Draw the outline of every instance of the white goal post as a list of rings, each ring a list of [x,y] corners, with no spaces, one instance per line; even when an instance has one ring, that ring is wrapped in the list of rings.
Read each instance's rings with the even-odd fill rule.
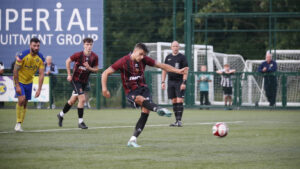
[[[200,66],[206,63],[208,72],[214,72],[217,70],[222,69],[224,64],[228,63],[232,69],[236,69],[239,72],[257,72],[258,66],[265,60],[244,60],[243,56],[236,54],[230,54],[215,52],[214,53],[213,46],[207,45],[193,45],[192,48],[193,52],[192,52],[193,70],[195,72],[200,72]],[[263,87],[263,76],[258,76],[248,75],[246,79],[244,74],[242,74],[242,79],[241,83],[242,87],[242,106],[268,105],[268,104]],[[300,70],[300,50],[270,50],[277,59],[278,71],[283,72],[292,72]],[[172,53],[171,47],[171,43],[167,42],[159,42],[155,43],[145,43],[149,50],[149,56],[154,59],[162,63],[163,63],[168,54]],[[153,100],[160,104],[172,104],[167,95],[167,90],[161,90],[161,74],[152,74],[152,92]],[[212,82],[209,85],[209,99],[212,105],[224,105],[222,90],[220,83],[220,76],[215,76],[211,75]],[[293,78],[288,77],[287,81],[290,86],[296,89],[300,94],[300,77],[298,76]],[[200,105],[199,97],[200,93],[198,88],[197,75],[195,75],[194,89],[195,103],[196,105]],[[287,106],[300,106],[300,101],[297,102],[298,96],[293,96],[292,99],[288,99]],[[281,88],[279,84],[278,89],[276,106],[281,106]],[[184,44],[180,44],[180,53],[184,54]],[[151,70],[155,71],[159,69],[148,67],[147,70]],[[288,97],[293,95],[292,91],[288,90]]]
[[[165,42],[158,42],[156,43],[144,43],[147,47],[149,50],[149,56],[154,59],[162,63],[164,63],[166,56],[172,53],[171,47],[171,43]],[[161,74],[156,74],[156,78],[152,78],[152,90],[154,90],[157,92],[152,93],[153,99],[154,100],[158,102],[158,104],[172,104],[167,95],[167,90],[162,90],[161,87]],[[200,58],[202,59],[203,58],[198,56],[199,51],[205,51],[205,50],[209,51],[213,51],[213,47],[208,45],[209,46],[203,45],[194,45],[192,46],[193,52],[193,58],[197,60]],[[184,48],[186,44],[179,44],[180,48],[179,52],[183,54],[185,54]],[[198,68],[197,62],[194,61],[194,68]],[[161,69],[153,68],[149,68],[146,70],[159,70]],[[166,84],[167,86],[167,82],[166,80]]]
[[[256,82],[256,86],[259,90],[255,92],[254,90],[253,83],[250,83],[242,85],[243,89],[243,93],[245,93],[243,96],[243,100],[247,100],[246,102],[252,105],[256,102],[260,105],[268,105],[268,102],[265,95],[264,86],[264,80],[262,76],[257,76],[255,77],[251,75],[247,77],[252,79]],[[300,77],[298,76],[290,76],[292,77],[287,77],[287,83],[290,87],[287,88],[287,92],[288,94],[287,96],[289,101],[287,103],[288,106],[300,106],[300,102],[297,102],[297,100],[293,94],[298,93],[300,93]],[[276,60],[277,66],[277,71],[282,72],[295,72],[300,71],[300,60]],[[246,65],[248,68],[248,72],[256,72],[259,66],[264,60],[248,60],[246,61]],[[277,95],[277,99],[276,105],[281,107],[282,103],[277,100],[281,100],[280,96],[281,92],[281,88],[280,79],[278,79]]]

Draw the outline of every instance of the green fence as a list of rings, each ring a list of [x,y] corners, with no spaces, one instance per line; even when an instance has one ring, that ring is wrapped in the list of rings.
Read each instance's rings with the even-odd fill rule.
[[[223,108],[224,106],[222,86],[220,85],[221,77],[220,75],[213,72],[190,72],[188,77],[190,82],[186,85],[191,89],[186,91],[185,98],[185,107],[194,108]],[[269,104],[265,95],[263,83],[264,78],[264,74],[256,72],[237,72],[232,76],[233,86],[233,108],[239,109],[240,108],[268,108]],[[92,74],[90,77],[90,89],[88,92],[90,104],[92,109],[115,108],[123,108],[130,107],[126,100],[124,91],[122,85],[120,74],[114,74],[108,77],[108,89],[111,93],[111,98],[106,98],[102,96],[101,87],[101,73],[97,74]],[[280,109],[283,108],[293,108],[300,109],[300,72],[277,72],[270,75],[276,76],[278,85],[277,87],[276,108]],[[161,71],[145,71],[146,82],[151,90],[154,102],[162,106],[172,106],[171,102],[167,97],[167,91],[161,89]],[[50,96],[53,97],[55,107],[61,109],[66,102],[70,97],[72,93],[71,83],[66,80],[66,74],[60,74],[56,76],[56,84],[50,87]],[[200,95],[198,77],[204,74],[209,74],[212,81],[209,84],[209,93],[210,105],[200,105]],[[5,107],[7,108],[15,106],[15,103],[10,102],[6,102]],[[50,102],[44,104],[42,108],[50,108]],[[29,103],[29,107],[33,108],[37,105],[34,103]]]
[[[261,107],[269,107],[269,104],[265,95],[263,83],[264,78],[264,74],[256,72],[239,72],[232,75],[233,85],[233,107],[239,108],[246,107],[256,108]],[[201,106],[199,101],[200,99],[200,95],[198,79],[199,75],[204,74],[200,72],[189,72],[189,80],[188,87],[191,89],[187,91],[185,99],[185,105],[188,107],[224,107],[222,86],[220,85],[221,77],[220,75],[214,72],[210,72],[204,73],[210,75],[212,81],[209,85],[210,89],[209,91],[211,106]],[[276,106],[279,108],[292,107],[296,108],[300,108],[300,72],[277,72],[270,75],[275,75],[278,83],[277,89]],[[158,72],[148,72],[148,79],[147,81],[152,91],[154,101],[159,103],[161,100],[157,94],[160,89],[157,83],[160,73]],[[172,104],[169,100],[168,105]],[[166,95],[166,92],[161,94]]]
[[[300,30],[298,21],[300,17],[300,12],[266,12],[264,13],[204,13],[194,14],[192,20],[192,43],[199,44],[213,45],[214,51],[218,52],[236,54],[240,54],[246,59],[263,58],[266,51],[269,50],[274,50],[274,59],[276,59],[276,49],[299,49],[298,42],[292,43],[286,43],[287,41],[300,38]],[[208,59],[203,59],[202,64],[206,64]]]
[[[90,87],[86,92],[88,95],[88,99],[92,108],[118,108],[125,107],[125,105],[124,94],[120,76],[119,74],[114,74],[108,78],[108,83],[107,85],[110,91],[112,96],[110,99],[106,99],[106,98],[102,96],[101,87],[101,80],[100,73],[98,74],[91,74],[89,79]],[[70,97],[72,94],[72,88],[70,83],[65,79],[67,78],[66,74],[61,74],[57,76],[56,77],[57,81],[54,87],[51,88],[50,94],[54,99],[54,103],[56,107],[63,107],[66,102]]]
[[[238,108],[253,108],[268,107],[263,85],[264,74],[256,72],[239,72],[232,75],[233,85],[233,107]],[[111,98],[107,99],[102,96],[100,81],[100,75],[93,74],[90,78],[90,87],[89,96],[92,109],[93,108],[124,108],[129,106],[126,102],[124,91],[122,86],[121,79],[119,74],[114,74],[108,78],[108,88],[111,93]],[[277,72],[272,75],[276,76],[278,84],[277,90],[276,105],[277,108],[300,108],[300,72]],[[200,97],[199,90],[198,76],[204,74],[200,72],[190,72],[189,75],[190,82],[188,86],[191,90],[187,91],[185,102],[186,107],[212,107],[214,108],[223,107],[223,92],[220,84],[221,76],[213,72],[204,73],[211,75],[212,82],[209,84],[210,88],[209,92],[211,105],[207,106],[201,106],[199,102]],[[145,75],[146,77],[146,82],[150,89],[153,96],[153,101],[160,104],[160,105],[171,106],[170,100],[160,99],[162,98],[166,98],[166,91],[161,90],[159,82],[161,72],[157,71],[147,71]],[[71,85],[66,79],[66,75],[59,75],[57,78],[57,82],[56,87],[52,88],[54,100],[56,107],[62,107],[71,95],[72,91]]]

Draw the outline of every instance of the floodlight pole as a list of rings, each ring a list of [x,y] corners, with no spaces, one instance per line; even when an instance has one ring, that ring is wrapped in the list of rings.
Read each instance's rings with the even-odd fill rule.
[[[176,40],[176,0],[173,0],[173,40]]]
[[[185,12],[184,27],[184,33],[185,51],[185,55],[187,58],[187,60],[189,65],[190,71],[191,72],[193,72],[192,53],[192,46],[191,42],[192,38],[192,19],[193,1],[191,0],[185,0],[184,8]],[[190,73],[189,74],[187,81],[186,91],[185,104],[189,106],[194,105],[194,95],[192,81],[193,75],[192,77]]]

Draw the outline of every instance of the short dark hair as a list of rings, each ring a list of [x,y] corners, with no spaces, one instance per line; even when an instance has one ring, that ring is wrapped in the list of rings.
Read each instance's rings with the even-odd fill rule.
[[[87,37],[83,39],[83,43],[93,43],[93,39],[89,37]]]
[[[40,41],[37,37],[33,37],[32,39],[31,37],[30,44],[33,42],[38,43],[40,43]]]
[[[142,43],[137,43],[134,48],[138,48],[143,50],[147,55],[149,51],[146,45]]]

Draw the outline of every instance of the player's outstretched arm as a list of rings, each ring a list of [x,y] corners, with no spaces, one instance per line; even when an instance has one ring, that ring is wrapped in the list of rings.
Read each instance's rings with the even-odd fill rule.
[[[167,72],[171,72],[179,74],[184,74],[188,72],[188,67],[183,68],[181,69],[177,69],[167,64],[163,64],[163,63],[156,62],[154,66],[158,68],[160,68]]]
[[[35,95],[36,98],[39,97],[42,87],[44,79],[44,68],[39,68],[39,80],[38,89]]]
[[[180,90],[185,90],[186,88],[186,83],[188,76],[188,71],[185,71],[183,75],[183,80],[182,78],[183,82],[180,87]],[[187,67],[183,68],[188,70],[190,68]]]
[[[187,80],[188,76],[188,71],[186,71],[184,72],[183,76],[183,80]],[[188,67],[184,67],[185,70],[186,70],[190,69]]]
[[[110,93],[107,88],[107,80],[109,75],[115,72],[116,71],[112,68],[111,67],[107,68],[102,74],[102,78],[101,80],[102,86],[102,93],[104,97],[108,98],[110,97]]]

